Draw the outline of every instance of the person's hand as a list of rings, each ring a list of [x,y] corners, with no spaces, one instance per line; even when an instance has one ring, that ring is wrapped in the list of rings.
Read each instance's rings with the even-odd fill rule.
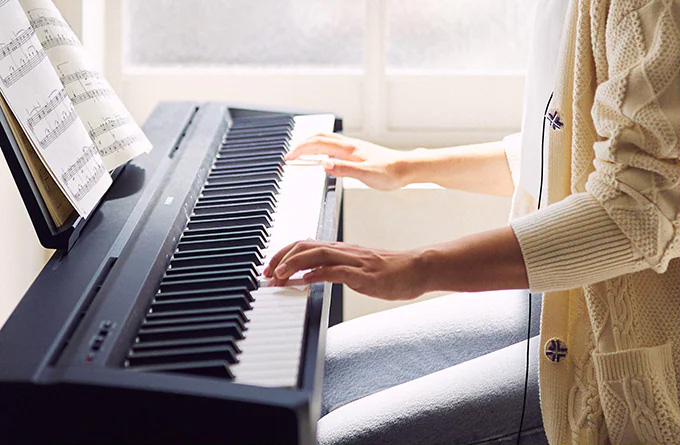
[[[415,298],[426,291],[425,267],[419,251],[414,250],[401,252],[374,249],[342,243],[331,243],[310,240],[294,242],[275,254],[264,271],[265,277],[272,278],[271,285],[277,286],[284,285],[295,272],[312,269],[303,276],[304,283],[324,282],[343,283],[356,291],[369,296],[393,300],[406,300]]]
[[[361,140],[347,137],[334,133],[328,134],[319,134],[304,141],[287,154],[286,160],[294,160],[304,155],[325,154],[335,158],[324,161],[323,166],[327,173],[337,177],[350,177],[358,179],[370,187],[381,190],[392,190],[400,188],[406,185],[406,153],[384,147]]]

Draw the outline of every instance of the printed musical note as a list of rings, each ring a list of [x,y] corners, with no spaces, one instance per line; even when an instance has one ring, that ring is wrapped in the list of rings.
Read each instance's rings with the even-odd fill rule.
[[[56,94],[52,93],[51,98],[46,104],[36,110],[32,110],[29,114],[30,116],[27,122],[30,128],[34,129],[39,122],[47,117],[51,113],[66,99],[67,95],[65,89],[60,89]]]
[[[0,50],[0,60],[6,57],[14,51],[18,50],[23,45],[30,40],[33,35],[35,35],[35,30],[32,28],[28,28],[19,33],[15,38],[11,40],[9,44],[3,46]]]
[[[57,122],[57,125],[52,129],[47,131],[45,137],[39,141],[42,148],[45,149],[53,142],[70,127],[70,125],[74,123],[78,117],[75,109],[71,109],[71,111],[67,114],[64,117],[61,121]]]
[[[88,194],[99,181],[107,172],[101,163],[97,162],[98,154],[97,150],[93,144],[84,148],[82,155],[61,174],[61,178],[77,201],[81,201],[84,196]]]
[[[131,124],[134,122],[127,116],[110,119],[106,119],[105,122],[98,126],[90,129],[88,132],[90,136],[93,140],[106,133],[125,125]]]
[[[65,35],[61,34],[53,35],[46,33],[45,38],[41,42],[45,50],[47,50],[58,46],[65,45],[70,45],[74,46],[80,44],[77,39],[70,35]]]
[[[8,73],[5,75],[0,75],[1,80],[4,86],[8,88],[42,62],[47,57],[45,52],[38,44],[37,46],[30,40],[36,35],[32,27],[19,32],[10,42],[0,48],[0,73]]]

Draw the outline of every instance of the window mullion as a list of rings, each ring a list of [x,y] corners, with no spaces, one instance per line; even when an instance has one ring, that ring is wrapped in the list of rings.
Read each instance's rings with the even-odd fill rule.
[[[371,139],[379,138],[386,132],[386,102],[385,65],[386,61],[385,48],[386,14],[386,0],[366,0],[366,23],[364,41],[364,88],[363,92],[364,122],[364,137]]]

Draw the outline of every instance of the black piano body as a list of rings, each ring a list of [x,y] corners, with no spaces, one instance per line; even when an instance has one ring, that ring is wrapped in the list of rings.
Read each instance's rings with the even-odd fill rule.
[[[80,236],[70,249],[58,249],[36,279],[0,332],[0,444],[37,443],[152,443],[315,444],[315,427],[320,411],[325,336],[330,304],[330,285],[312,285],[306,318],[298,388],[273,388],[237,384],[215,378],[172,373],[131,372],[122,365],[157,289],[230,121],[234,118],[288,113],[280,110],[251,110],[219,103],[160,103],[143,127],[155,150],[124,165],[113,185],[86,224],[79,225]],[[328,177],[317,238],[334,241],[338,230],[340,182]],[[15,177],[20,166],[9,163]],[[336,119],[336,130],[341,130],[341,120]]]

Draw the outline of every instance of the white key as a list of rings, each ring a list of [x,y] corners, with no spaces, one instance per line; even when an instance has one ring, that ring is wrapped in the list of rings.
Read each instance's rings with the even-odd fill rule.
[[[304,332],[309,287],[297,281],[291,287],[267,287],[265,282],[252,294],[255,300],[252,304],[252,310],[246,313],[250,320],[244,333],[245,338],[237,343],[241,350],[238,363],[230,367],[237,383],[261,386],[288,387],[297,387]],[[278,196],[278,203],[271,230],[270,242],[264,252],[264,265],[268,264],[271,257],[281,249],[295,241],[315,238],[319,221],[326,174],[319,165],[320,159],[308,159],[299,162],[295,161],[285,165],[283,178]],[[331,115],[296,116],[290,147],[295,147],[299,142],[320,132],[332,132],[335,118]]]

